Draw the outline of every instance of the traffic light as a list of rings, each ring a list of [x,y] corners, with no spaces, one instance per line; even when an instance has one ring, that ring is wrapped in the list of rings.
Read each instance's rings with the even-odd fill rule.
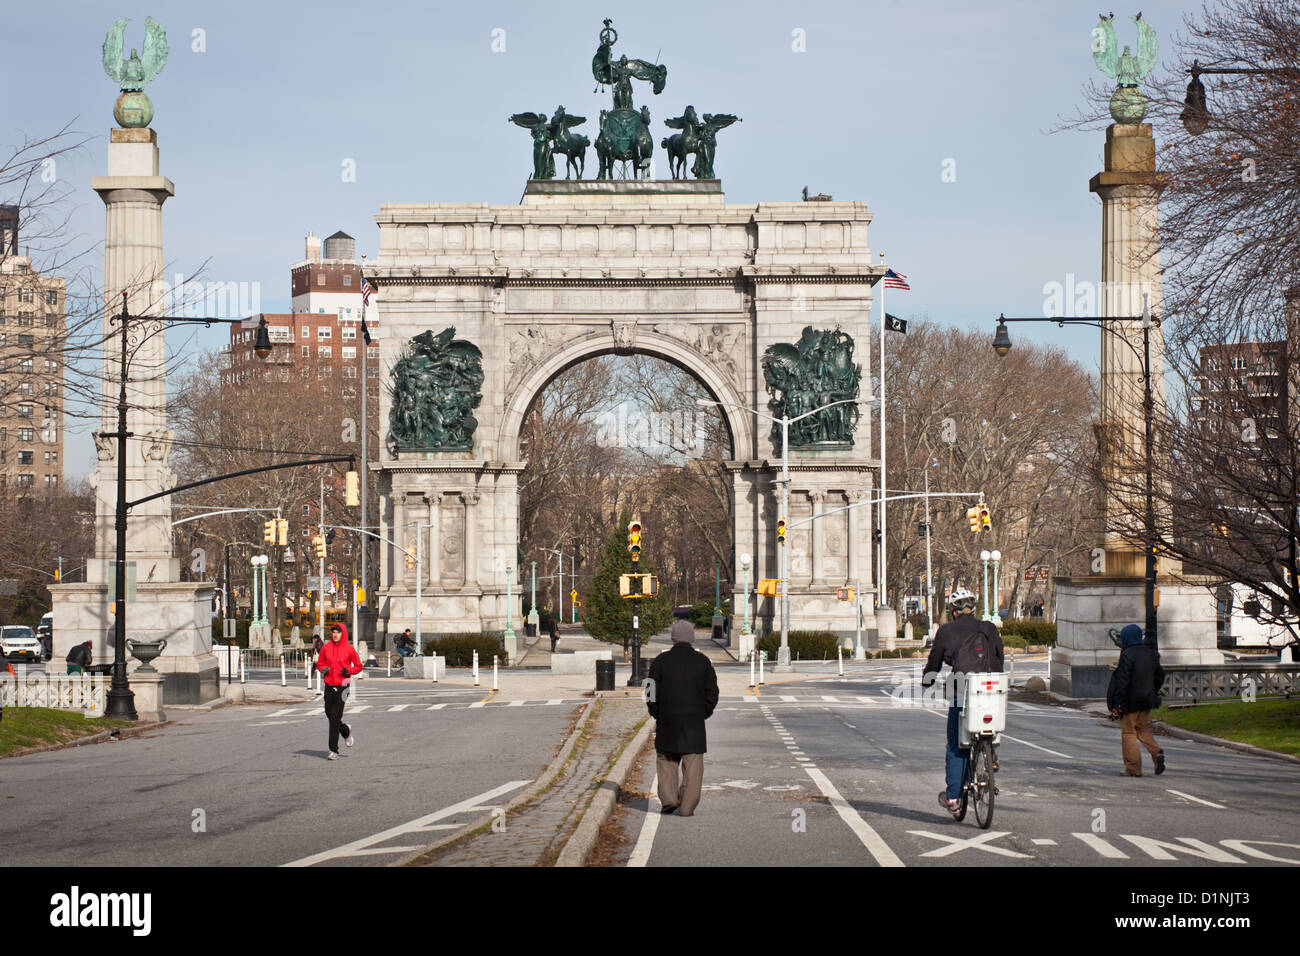
[[[264,523],[264,542],[268,544],[274,544],[276,537],[276,524],[275,520],[269,520]]]
[[[406,552],[405,557],[406,569],[414,571],[416,564],[414,556]]]
[[[326,547],[326,538],[322,535],[317,535],[312,537],[312,543],[315,549],[315,554],[317,558],[324,558],[327,556]]]
[[[852,587],[837,588],[837,599],[842,602],[851,602],[855,600],[855,589]]]
[[[979,533],[981,525],[981,507],[977,506],[968,509],[966,513],[970,526],[971,533]]]
[[[288,534],[288,519],[278,518],[276,522],[278,533],[278,545],[282,547],[287,546]]]
[[[359,505],[360,501],[359,492],[359,474],[355,471],[347,471],[345,478],[345,502],[347,506],[352,507]]]
[[[873,542],[878,543],[882,542],[882,531],[878,528],[872,531],[872,538]]]
[[[628,550],[632,557],[634,563],[639,561],[641,550],[642,525],[639,518],[635,518],[628,524]]]
[[[927,522],[918,522],[918,534],[924,537],[927,532]]]
[[[991,532],[991,524],[990,511],[987,506],[981,506],[980,511],[980,520],[981,530],[985,532]]]
[[[778,545],[784,545],[786,540],[786,522],[784,518],[779,518],[777,524],[777,541]]]

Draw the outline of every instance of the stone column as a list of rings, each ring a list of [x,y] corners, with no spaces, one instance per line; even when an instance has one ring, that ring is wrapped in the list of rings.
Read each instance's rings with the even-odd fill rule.
[[[812,503],[812,532],[811,537],[812,559],[811,566],[812,570],[811,585],[819,585],[824,583],[825,530],[823,521],[818,520],[822,514],[826,494],[825,490],[815,490],[808,493]]]
[[[1168,183],[1168,175],[1156,172],[1154,139],[1151,125],[1114,124],[1107,129],[1104,171],[1093,177],[1088,187],[1102,200],[1102,316],[1141,316],[1145,293],[1154,320],[1161,316],[1161,270],[1158,236],[1158,199]],[[1141,322],[1116,323],[1101,331],[1101,421],[1098,431],[1103,459],[1103,480],[1115,480],[1121,473],[1129,483],[1145,469]],[[1117,501],[1113,494],[1104,494],[1107,574],[1138,577],[1145,574],[1143,543],[1121,532],[1134,527],[1145,506],[1143,500]],[[1163,413],[1164,385],[1163,338],[1158,325],[1150,330],[1152,388],[1157,422]]]
[[[477,568],[477,549],[476,506],[481,497],[476,493],[464,493],[462,497],[464,504],[464,544],[463,551],[465,564],[464,587],[469,589],[478,587]]]
[[[405,552],[414,552],[415,535],[409,525],[409,510],[405,495],[393,500],[393,539],[401,545]],[[400,579],[404,587],[413,588],[415,583],[415,572],[406,563],[406,553],[397,553],[394,557],[394,578],[398,579],[397,568],[401,568]]]
[[[440,511],[442,496],[439,492],[426,496],[427,506],[427,523],[431,526],[428,530],[425,560],[427,571],[426,584],[441,587],[440,572]]]
[[[847,568],[847,578],[849,583],[856,587],[861,576],[859,515],[862,509],[858,508],[853,508],[845,512],[848,516]],[[863,500],[862,492],[851,490],[845,493],[846,503],[850,506]]]

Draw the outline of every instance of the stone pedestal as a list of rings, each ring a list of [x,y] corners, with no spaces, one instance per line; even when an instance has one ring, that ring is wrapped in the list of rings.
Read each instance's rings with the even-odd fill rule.
[[[141,673],[137,670],[130,678],[131,689],[134,694],[134,704],[139,719],[143,721],[164,721],[166,717],[163,707],[163,675],[156,673]]]
[[[446,658],[442,656],[413,656],[404,658],[402,676],[410,679],[441,680],[445,678],[446,670]]]
[[[877,637],[878,644],[882,649],[891,650],[897,646],[897,611],[892,607],[880,607],[875,610]]]
[[[1057,579],[1057,643],[1050,655],[1050,691],[1078,698],[1104,698],[1111,673],[1120,653],[1108,635],[1109,629],[1144,623],[1144,582],[1141,578],[1096,576]],[[1222,664],[1224,655],[1214,647],[1216,610],[1213,591],[1208,586],[1170,581],[1159,583],[1158,644],[1162,664]]]

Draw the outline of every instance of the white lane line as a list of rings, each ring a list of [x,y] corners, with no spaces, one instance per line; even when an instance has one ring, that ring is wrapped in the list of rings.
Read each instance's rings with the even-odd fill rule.
[[[821,700],[827,702],[838,703],[840,699],[836,696],[832,695],[821,695]]]
[[[796,702],[800,699],[798,697],[791,695],[782,695],[779,699],[784,702]]]
[[[294,707],[288,708],[277,711],[268,715],[268,718],[274,718],[292,715],[297,710],[296,706]]]
[[[562,699],[550,699],[545,702],[546,706],[560,705],[564,703]]]
[[[304,722],[306,722],[307,718],[300,718],[298,719],[288,720],[284,719],[273,721],[269,721],[253,723],[246,725],[250,727],[282,726]]]
[[[371,836],[282,865],[286,867],[305,867],[330,860],[361,855],[374,855],[386,852],[391,853],[410,852],[410,847],[377,848],[375,845],[408,833],[426,830],[448,828],[453,825],[432,826],[442,820],[479,809],[487,809],[482,806],[511,791],[526,785],[529,781],[519,780],[509,782],[498,787],[407,823],[393,827]]]
[[[1168,793],[1217,809],[1227,809],[1225,806],[1200,798],[1191,795],[1177,790],[1167,789]]]
[[[485,707],[486,701],[476,701],[468,705],[470,709],[477,709]]]
[[[647,807],[646,816],[632,853],[626,867],[646,867],[651,853],[654,839],[662,815],[659,811],[661,805],[657,797],[657,787],[658,779],[656,772],[650,787],[650,797]]]
[[[352,714],[359,713],[370,709],[372,705],[366,704],[356,704],[358,705],[353,705],[347,708],[347,713]]]
[[[1012,736],[1003,732],[1002,738],[1024,744],[1044,752],[1066,759],[1074,759],[1070,756]]]
[[[510,701],[506,706],[511,707],[519,707],[524,705],[527,702],[523,700]]]
[[[388,707],[388,713],[403,711],[408,708],[411,704],[399,704]]]
[[[448,706],[445,701],[444,703],[433,704],[426,709],[432,711],[436,710],[440,710]]]
[[[896,754],[888,749],[880,745],[879,749],[892,758],[897,759]]]
[[[805,765],[804,770],[827,798],[840,816],[881,866],[902,867],[904,863],[888,846],[880,836],[847,802],[826,776],[817,768]]]

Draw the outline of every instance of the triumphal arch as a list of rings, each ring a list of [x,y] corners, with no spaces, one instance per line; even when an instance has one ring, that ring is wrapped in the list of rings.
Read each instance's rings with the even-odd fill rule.
[[[614,109],[602,110],[596,148],[601,160],[597,179],[554,179],[558,151],[578,173],[589,140],[577,131],[585,120],[559,109],[552,118],[532,113],[509,117],[533,132],[533,173],[519,205],[409,203],[384,205],[378,216],[381,249],[365,275],[378,288],[382,323],[380,374],[389,378],[381,400],[380,533],[423,559],[414,567],[396,547],[381,547],[380,620],[390,634],[415,626],[418,591],[423,633],[499,631],[506,625],[507,571],[517,556],[521,426],[538,392],[566,368],[596,355],[645,353],[689,369],[719,402],[731,433],[735,555],[752,554],[751,580],[776,577],[781,431],[746,409],[791,417],[847,397],[870,402],[870,291],[885,269],[873,265],[867,238],[871,214],[863,202],[810,201],[728,204],[713,168],[718,132],[739,118],[682,107],[649,142],[660,146],[682,177],[693,154],[695,178],[655,179],[646,137],[651,110],[632,105],[631,80],[645,80],[656,93],[666,86],[666,67],[612,55],[616,35],[607,22],[593,65],[597,80],[614,88]],[[854,632],[854,607],[837,600],[836,589],[847,584],[862,588],[866,629],[874,635],[871,507],[833,510],[871,499],[874,484],[869,405],[843,405],[808,418],[790,432],[790,523],[827,513],[789,533],[791,627]],[[757,632],[776,625],[773,598],[751,598]],[[741,584],[737,571],[732,634],[740,632]]]

